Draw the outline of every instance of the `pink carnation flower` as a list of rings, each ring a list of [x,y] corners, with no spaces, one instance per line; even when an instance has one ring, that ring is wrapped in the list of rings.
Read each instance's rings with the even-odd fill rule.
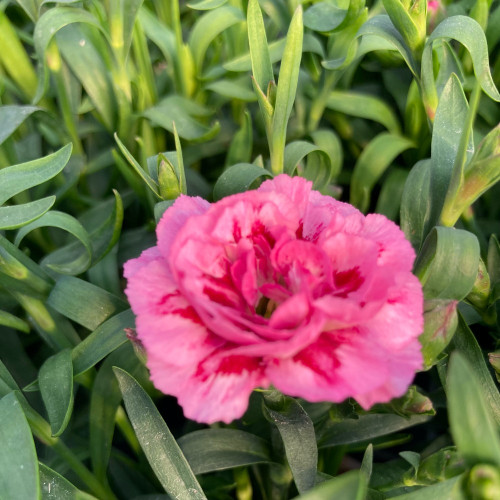
[[[312,190],[311,183],[301,178],[280,175],[258,189],[228,197],[212,205],[199,198],[182,196],[166,212],[157,227],[158,245],[125,264],[126,292],[137,319],[137,334],[145,349],[153,383],[162,392],[176,396],[188,418],[207,423],[222,421],[228,423],[244,414],[251,390],[272,385],[284,393],[314,402],[321,401],[339,402],[352,396],[365,408],[404,394],[422,362],[418,337],[423,327],[423,298],[420,283],[411,272],[415,254],[400,229],[382,215],[363,215],[355,208]]]

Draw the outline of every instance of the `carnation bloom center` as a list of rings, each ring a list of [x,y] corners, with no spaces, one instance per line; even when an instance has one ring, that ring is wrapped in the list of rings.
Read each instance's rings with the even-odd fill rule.
[[[422,362],[418,337],[422,330],[423,298],[419,282],[411,273],[415,253],[397,226],[380,215],[363,215],[353,207],[313,191],[308,181],[283,175],[263,184],[258,190],[231,196],[211,205],[198,198],[181,197],[164,215],[157,228],[158,245],[126,264],[127,294],[137,318],[138,337],[145,347],[153,382],[163,392],[177,396],[187,416],[202,422],[230,421],[243,415],[253,388],[273,385],[285,393],[314,401],[340,401],[351,395],[366,408],[403,394]]]

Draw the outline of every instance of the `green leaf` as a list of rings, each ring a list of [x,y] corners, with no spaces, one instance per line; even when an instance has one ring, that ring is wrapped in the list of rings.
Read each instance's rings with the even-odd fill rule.
[[[369,414],[360,416],[358,419],[346,419],[339,422],[332,423],[326,432],[321,437],[319,444],[320,448],[350,444],[368,441],[380,436],[384,436],[428,421],[431,417],[427,415],[417,415],[409,417],[404,417],[394,414]]]
[[[500,467],[500,441],[497,428],[487,404],[482,394],[480,382],[476,376],[475,372],[463,355],[459,351],[451,354],[448,372],[447,383],[448,410],[451,433],[458,450],[470,466],[482,463],[489,463]]]
[[[333,30],[342,24],[347,14],[347,10],[339,8],[328,2],[317,2],[305,11],[304,16],[304,26],[310,29],[321,32],[328,32]]]
[[[90,25],[102,30],[98,21],[91,13],[79,8],[67,7],[56,7],[46,11],[40,18],[36,24],[33,36],[34,44],[37,55],[41,65],[41,70],[39,74],[38,86],[34,102],[38,102],[44,94],[48,78],[48,70],[45,61],[45,54],[52,39],[59,30],[70,24],[77,23],[82,23]]]
[[[256,100],[256,97],[254,91],[242,83],[237,82],[233,79],[222,79],[206,85],[206,89],[217,93],[229,99],[240,100],[246,102],[252,102]]]
[[[197,1],[191,2],[186,5],[189,7],[195,10],[209,10],[214,9],[221,6],[225,4],[228,0],[199,0]]]
[[[101,324],[111,316],[128,308],[128,304],[120,298],[86,281],[70,276],[58,279],[47,300],[47,302],[50,306],[63,315],[81,325],[93,331]]]
[[[372,473],[373,467],[373,444],[369,444],[366,449],[363,458],[360,469],[361,474],[365,476],[366,484],[369,484]]]
[[[375,212],[385,215],[391,220],[396,221],[400,212],[401,202],[406,182],[408,175],[408,171],[403,169],[393,168],[384,181],[376,205]]]
[[[0,192],[0,205],[15,195],[32,187],[39,185],[52,178],[62,171],[70,159],[72,148],[72,144],[68,144],[56,152],[47,156],[28,162],[5,168],[0,170],[0,184],[3,188]]]
[[[115,350],[105,360],[98,371],[93,383],[90,402],[89,423],[90,438],[89,443],[90,454],[94,472],[99,480],[104,483],[107,479],[108,464],[112,449],[112,442],[115,425],[115,418],[122,399],[122,395],[117,380],[112,371],[112,366],[118,366],[133,374],[139,368],[144,369],[130,344],[128,343]]]
[[[355,92],[343,91],[332,91],[329,95],[326,106],[330,109],[336,111],[353,116],[373,120],[385,126],[391,134],[397,135],[401,133],[401,130],[399,122],[391,107],[385,103],[382,99],[368,95]]]
[[[0,145],[9,137],[13,134],[18,127],[33,113],[42,109],[35,106],[5,105],[0,107]]]
[[[401,223],[401,227],[404,232],[406,237],[418,252],[429,230],[429,225],[431,205],[430,198],[431,160],[420,160],[411,170],[406,180],[401,200],[400,219]]]
[[[66,479],[55,471],[42,463],[39,463],[39,472],[41,492],[41,500],[98,500],[94,496],[82,491],[77,488]]]
[[[403,58],[411,71],[417,80],[419,79],[419,71],[413,55],[400,34],[394,26],[388,16],[384,15],[377,15],[366,21],[358,31],[353,41],[360,37],[370,35],[371,38],[376,37],[380,38],[392,46],[394,50],[397,50]],[[336,59],[331,61],[324,61],[323,66],[328,69],[336,69],[345,62]],[[373,45],[362,47],[361,44],[356,55],[358,57],[367,52],[373,50],[378,50],[378,45]],[[387,49],[387,43],[383,46]]]
[[[154,123],[173,133],[173,124],[174,122],[180,137],[187,140],[206,141],[214,137],[218,132],[221,126],[216,121],[210,128],[202,123],[195,117],[202,117],[211,115],[211,111],[196,103],[187,99],[177,95],[173,95],[166,98],[156,105],[143,112],[143,115]]]
[[[107,129],[112,132],[115,128],[116,116],[116,92],[111,83],[108,69],[98,47],[93,42],[91,36],[83,30],[81,26],[72,25],[57,33],[57,43],[60,51],[71,70],[80,82],[94,105]]]
[[[55,202],[56,198],[55,196],[50,196],[45,198],[24,204],[0,207],[0,229],[16,229],[32,222],[39,218],[47,212],[52,207]]]
[[[103,323],[94,331],[72,350],[72,355],[74,374],[75,377],[92,367],[128,340],[124,329],[134,328],[135,324],[134,322],[135,318],[131,310],[129,309],[114,316]]]
[[[425,241],[414,265],[414,272],[423,285],[424,297],[428,299],[438,299],[461,300],[465,298],[472,288],[476,279],[480,254],[479,243],[476,236],[468,231],[446,227],[436,226],[430,233]]]
[[[199,18],[191,30],[188,42],[191,49],[196,67],[199,73],[201,73],[203,62],[207,49],[210,44],[217,36],[228,28],[237,23],[245,20],[245,16],[241,10],[231,6],[223,6],[208,12]]]
[[[235,133],[231,142],[226,158],[226,167],[239,163],[249,163],[251,159],[253,143],[253,139],[252,120],[249,112],[245,112],[241,128]]]
[[[262,177],[273,177],[270,172],[256,165],[248,163],[241,163],[232,166],[223,172],[217,181],[214,187],[214,199],[219,200],[227,196],[237,193],[247,191],[255,181]]]
[[[63,433],[70,419],[73,408],[73,369],[70,349],[64,349],[46,360],[40,369],[38,380],[41,394],[48,415],[51,428],[52,436],[58,436]]]
[[[143,0],[122,0],[120,3],[120,8],[122,16],[123,24],[123,54],[128,54],[130,49],[132,38],[134,26],[139,10],[143,3]]]
[[[442,92],[436,112],[432,135],[431,154],[432,161],[430,186],[431,198],[431,207],[430,224],[435,225],[439,219],[452,176],[455,163],[457,156],[464,152],[459,151],[462,135],[467,132],[463,129],[467,123],[468,105],[461,85],[456,75],[452,74]],[[473,143],[469,142],[468,149],[473,151]]]
[[[289,397],[285,397],[276,391],[264,393],[264,409],[266,417],[277,427],[283,442],[288,463],[292,472],[297,489],[301,494],[311,489],[315,483],[317,470],[318,452],[313,424],[309,416],[295,399]]]
[[[286,134],[287,126],[294,102],[297,88],[302,52],[303,33],[302,12],[302,8],[300,5],[296,10],[292,19],[287,35],[285,49],[281,63],[279,77],[276,92],[276,101],[274,107],[274,113],[272,118],[271,147],[271,160],[273,172],[275,173],[283,171],[283,154],[286,141]]]
[[[263,18],[258,0],[250,0],[248,4],[247,21],[249,46],[252,70],[252,74],[258,87],[266,94],[269,83],[274,80],[274,76]]]
[[[333,167],[331,163],[331,157],[319,147],[306,141],[295,141],[290,143],[285,147],[284,162],[284,172],[292,177],[298,169],[301,176],[313,181],[313,185],[314,189],[320,189],[327,186],[332,176],[333,171]],[[306,168],[299,166],[299,163],[309,154]]]
[[[0,498],[9,499],[38,499],[40,495],[39,472],[36,451],[31,431],[19,401],[14,393],[9,393],[0,400],[0,441],[2,445],[0,449]]]
[[[120,236],[124,213],[123,202],[118,192],[114,191],[114,199],[106,201],[96,206],[86,214],[91,215],[93,226],[97,221],[97,227],[92,228],[88,227],[86,229],[89,234],[90,241],[92,245],[92,265],[96,264],[110,252],[117,242]],[[73,242],[47,255],[42,259],[41,264],[57,272],[63,272],[69,274],[79,267],[87,258],[87,249],[78,242]],[[81,219],[82,225],[86,227],[85,214]],[[104,214],[109,211],[108,217],[104,219]]]
[[[246,72],[252,70],[252,65],[250,53],[248,53],[235,57],[222,65],[225,70],[233,72]],[[306,33],[303,38],[303,43],[302,52],[310,52],[322,57],[324,56],[324,50],[322,45],[316,36]],[[269,55],[272,64],[282,59],[285,49],[286,41],[285,37],[268,43]]]
[[[272,462],[267,442],[261,438],[251,433],[233,429],[217,429],[213,428],[192,432],[181,437],[178,441],[179,445],[195,475],[261,463]]]
[[[337,179],[338,176],[342,168],[343,158],[343,152],[341,142],[337,134],[331,130],[327,129],[318,129],[311,133],[311,137],[314,143],[328,155],[330,161],[331,179]]]
[[[481,349],[474,335],[465,322],[460,314],[457,330],[453,338],[453,347],[463,355],[474,369],[476,378],[479,379],[482,394],[485,400],[488,404],[498,426],[500,423],[500,394],[487,366]]]
[[[151,399],[134,378],[122,369],[116,367],[114,371],[121,389],[127,412],[141,446],[156,476],[168,494],[180,500],[197,500],[206,498],[187,461]]]
[[[432,45],[435,40],[446,39],[454,39],[461,43],[470,53],[474,69],[474,73],[484,92],[492,99],[496,101],[500,101],[500,95],[493,81],[489,68],[488,51],[486,39],[484,32],[481,27],[474,19],[464,16],[453,16],[447,18],[442,21],[427,39],[422,56],[422,80],[424,99],[425,104],[431,111],[436,109],[438,98],[433,76],[432,49]]]
[[[459,475],[450,479],[431,485],[424,487],[412,492],[405,494],[392,497],[395,500],[427,500],[431,499],[448,500],[465,500],[463,495],[460,490],[460,485],[463,475]]]
[[[23,9],[32,21],[34,22],[37,20],[38,16],[38,5],[37,0],[16,0],[17,2]]]
[[[25,226],[17,232],[15,243],[18,246],[26,235],[33,230],[42,227],[56,227],[68,232],[77,238],[83,246],[85,251],[81,255],[82,259],[66,262],[54,263],[50,265],[51,269],[64,274],[79,274],[87,270],[92,261],[92,244],[89,235],[78,220],[66,213],[57,211],[49,211],[35,221]]]
[[[425,17],[423,20],[423,34],[411,16],[413,9],[419,4],[412,4],[411,10],[407,9],[405,3],[397,0],[383,0],[383,4],[385,9],[395,26],[401,34],[410,48],[414,51],[417,51],[421,46],[425,40],[425,26],[426,28]]]
[[[397,156],[407,149],[415,147],[412,141],[404,137],[388,133],[380,133],[364,148],[355,165],[351,181],[350,203],[358,207],[361,211],[365,212],[369,209],[371,191],[377,181]]]
[[[305,494],[299,496],[294,500],[330,500],[334,499],[357,500],[364,500],[367,490],[367,482],[364,475],[357,471],[350,471],[330,480],[323,482]]]
[[[14,315],[0,309],[0,326],[3,326],[27,333],[30,331],[30,327],[27,322],[19,318]]]

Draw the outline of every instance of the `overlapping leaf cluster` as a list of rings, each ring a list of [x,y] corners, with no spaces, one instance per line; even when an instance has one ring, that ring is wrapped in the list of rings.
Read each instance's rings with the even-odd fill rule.
[[[500,396],[494,370],[500,371],[498,303],[500,296],[499,194],[500,162],[500,3],[496,0],[463,0],[456,2],[333,0],[192,0],[82,0],[2,0],[0,11],[0,499],[126,498],[245,499],[255,498],[354,499],[500,499]],[[425,330],[421,337],[426,369],[404,397],[366,412],[353,402],[314,405],[269,391],[254,393],[246,417],[230,426],[203,427],[184,420],[174,401],[154,391],[133,341],[134,318],[122,294],[121,265],[154,243],[154,223],[181,192],[216,199],[257,186],[260,181],[282,172],[311,179],[316,189],[399,222],[418,254],[415,270],[425,289]]]

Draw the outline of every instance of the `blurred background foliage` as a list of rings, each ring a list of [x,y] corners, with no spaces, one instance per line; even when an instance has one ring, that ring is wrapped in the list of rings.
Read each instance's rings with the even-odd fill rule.
[[[96,1],[0,0],[0,449],[0,497],[5,499],[128,498],[252,498],[357,499],[500,498],[500,397],[495,373],[500,373],[498,310],[500,275],[500,193],[496,182],[500,177],[500,3],[496,0],[431,1],[297,0],[114,0]],[[174,400],[153,390],[133,343],[134,318],[123,296],[122,263],[155,243],[155,222],[181,192],[212,200],[253,187],[280,170],[311,179],[317,190],[353,204],[364,212],[378,212],[399,223],[416,250],[415,272],[424,286],[426,325],[421,338],[426,367],[404,397],[366,412],[354,402],[314,405],[266,391],[254,394],[245,418],[229,426],[206,427],[184,420]]]

